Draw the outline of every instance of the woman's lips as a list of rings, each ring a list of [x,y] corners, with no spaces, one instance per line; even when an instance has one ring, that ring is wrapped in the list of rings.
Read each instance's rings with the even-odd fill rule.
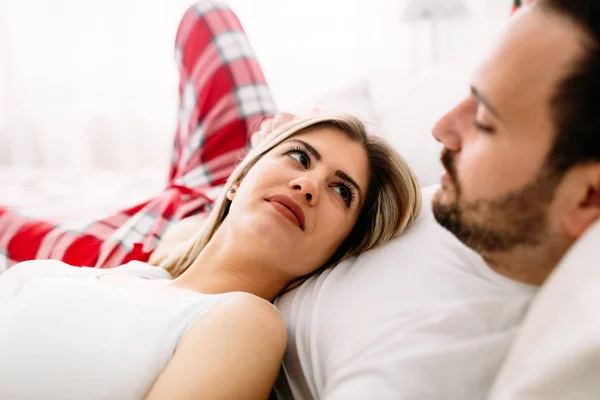
[[[271,201],[270,204],[286,218],[294,224],[300,228],[300,225],[296,217],[287,207],[276,201]]]
[[[291,222],[298,226],[302,230],[304,230],[304,222],[305,220],[304,213],[299,205],[293,201],[290,197],[281,195],[276,195],[268,198],[267,201],[278,211]]]

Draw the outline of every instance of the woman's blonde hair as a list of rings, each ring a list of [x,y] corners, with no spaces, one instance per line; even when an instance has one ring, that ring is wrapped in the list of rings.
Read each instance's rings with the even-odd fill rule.
[[[418,182],[414,174],[405,161],[394,148],[381,138],[368,134],[364,124],[357,118],[348,114],[319,113],[296,118],[276,128],[256,147],[250,151],[233,172],[225,185],[226,189],[237,183],[241,182],[248,172],[264,155],[289,138],[304,131],[320,127],[334,127],[345,133],[348,137],[362,145],[367,154],[370,171],[367,194],[355,226],[349,235],[325,265],[321,266],[318,270],[335,265],[344,260],[384,244],[407,228],[413,221],[417,215],[421,205],[421,196]],[[215,203],[213,208],[201,229],[159,265],[164,268],[173,276],[177,277],[189,268],[213,236],[228,214],[231,203],[224,190]]]

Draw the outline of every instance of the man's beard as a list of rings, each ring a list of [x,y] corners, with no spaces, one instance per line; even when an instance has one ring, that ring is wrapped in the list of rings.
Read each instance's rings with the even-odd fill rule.
[[[553,201],[556,188],[560,180],[558,174],[552,173],[552,167],[542,168],[542,172],[530,183],[523,188],[512,192],[500,198],[480,200],[469,202],[462,201],[461,190],[451,153],[445,149],[442,153],[442,162],[452,179],[455,192],[455,198],[450,204],[442,204],[440,198],[442,188],[435,195],[432,206],[435,218],[440,225],[447,229],[466,245],[481,254],[504,252],[511,250],[517,246],[536,246],[542,243],[549,234],[547,217],[549,206]]]

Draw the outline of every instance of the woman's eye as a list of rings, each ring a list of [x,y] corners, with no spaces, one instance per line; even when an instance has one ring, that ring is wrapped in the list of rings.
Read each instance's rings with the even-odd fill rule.
[[[300,163],[303,167],[308,167],[310,160],[308,156],[304,153],[301,151],[289,151],[288,155],[293,158]]]
[[[354,197],[354,195],[352,189],[351,189],[345,185],[338,185],[334,187],[334,188],[345,202],[349,208]]]
[[[347,200],[350,196],[348,189],[343,186],[338,186],[334,188],[340,195],[344,200]]]

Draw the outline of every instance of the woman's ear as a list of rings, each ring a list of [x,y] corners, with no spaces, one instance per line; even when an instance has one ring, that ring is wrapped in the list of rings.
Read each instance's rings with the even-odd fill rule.
[[[226,196],[228,200],[233,201],[235,197],[237,191],[239,187],[239,185],[238,183],[234,183],[227,191]]]

